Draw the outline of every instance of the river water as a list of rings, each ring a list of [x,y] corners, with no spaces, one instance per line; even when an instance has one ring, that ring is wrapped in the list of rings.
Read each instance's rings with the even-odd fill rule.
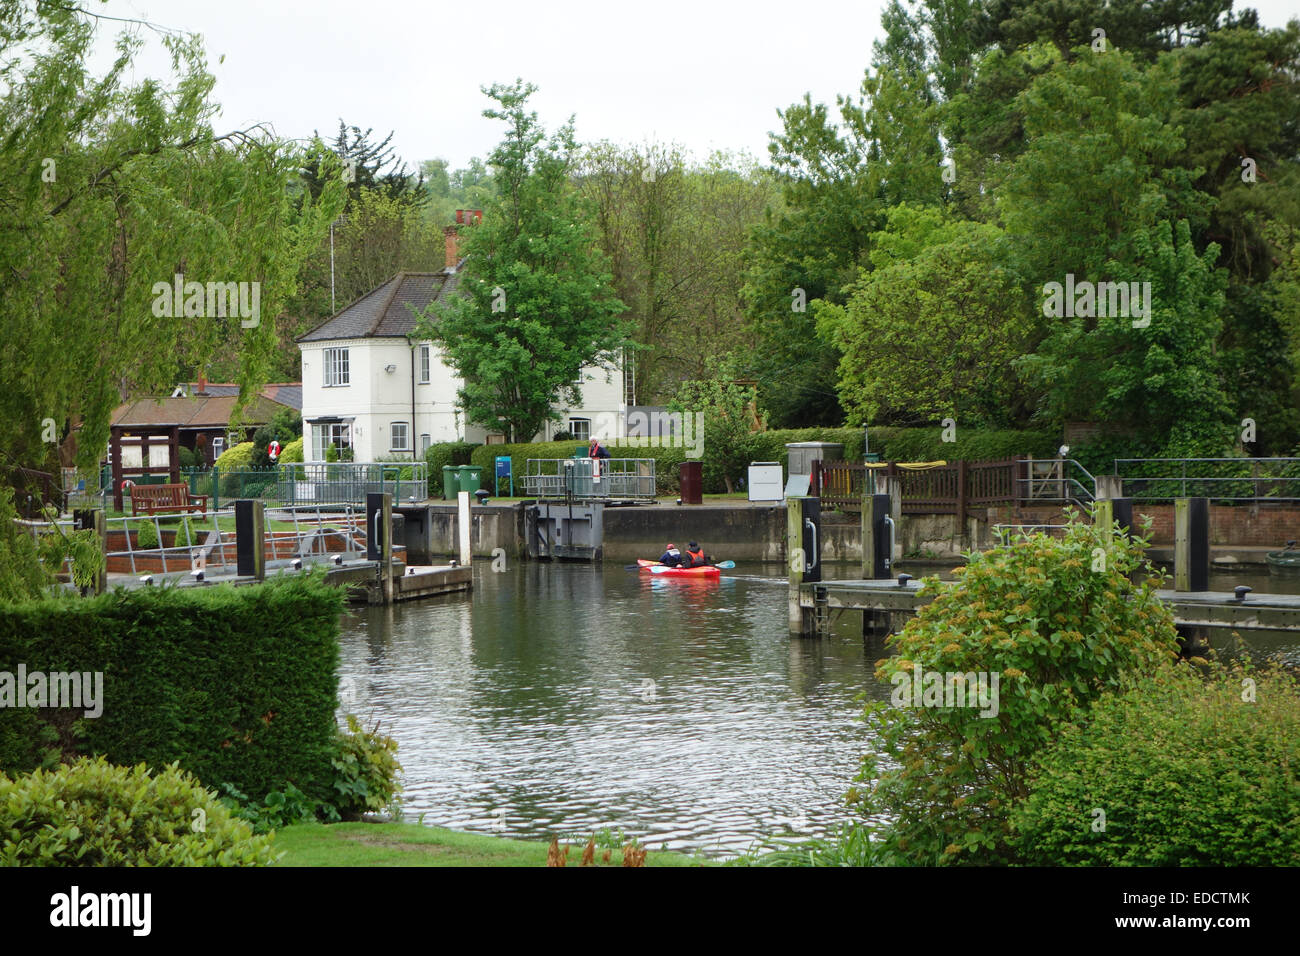
[[[846,614],[828,640],[793,639],[787,634],[784,566],[744,565],[715,583],[674,580],[606,565],[523,562],[496,574],[482,561],[475,563],[474,594],[349,611],[342,636],[341,697],[345,708],[374,721],[399,742],[407,812],[428,824],[539,839],[619,830],[649,846],[727,854],[744,851],[764,836],[821,834],[848,816],[842,800],[870,743],[860,717],[865,699],[888,700],[890,688],[872,676],[882,645],[863,643],[858,614]],[[1294,590],[1258,571],[1212,576],[1212,588],[1251,584],[1257,591]]]
[[[381,721],[381,729],[398,740],[406,811],[428,824],[536,838],[620,830],[649,846],[719,853],[741,852],[766,834],[817,834],[847,816],[842,802],[868,746],[859,694],[887,700],[889,688],[872,677],[881,647],[865,648],[856,615],[848,615],[829,640],[790,639],[786,622],[786,584],[779,565],[740,568],[716,583],[673,580],[605,565],[522,563],[499,574],[476,561],[474,594],[351,611],[342,636],[341,697],[351,711]]]

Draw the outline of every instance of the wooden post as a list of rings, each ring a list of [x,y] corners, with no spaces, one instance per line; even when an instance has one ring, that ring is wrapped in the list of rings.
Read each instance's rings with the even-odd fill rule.
[[[890,555],[891,566],[901,560],[903,544],[901,532],[902,504],[901,477],[896,474],[886,476],[883,480],[883,492],[890,496],[890,514],[895,530],[895,540],[893,549]]]
[[[265,524],[264,503],[259,500],[237,500],[235,504],[237,567],[237,574],[244,577],[253,577],[260,581],[265,579]]]
[[[860,573],[862,579],[874,579],[875,564],[874,560],[875,550],[875,535],[873,502],[874,480],[870,469],[867,469],[863,484],[861,510],[861,531],[862,547]]]
[[[122,470],[122,432],[114,427],[111,431],[110,448],[110,454],[112,459],[111,468],[111,480],[113,487],[113,496],[115,508],[120,514],[124,509],[123,497],[121,483],[123,479]]]
[[[385,605],[391,605],[394,600],[393,559],[393,544],[392,540],[393,514],[392,508],[393,498],[392,493],[384,493],[381,512],[382,532],[382,543],[380,563],[381,585]]]
[[[1209,554],[1208,529],[1208,498],[1177,498],[1175,504],[1175,591],[1208,591]]]
[[[1105,546],[1108,550],[1113,537],[1114,503],[1111,499],[1100,498],[1095,501],[1093,518],[1094,526],[1100,528],[1105,542]]]
[[[468,491],[459,491],[458,496],[458,519],[459,561],[462,566],[470,566],[472,561],[471,546],[471,530],[470,497]]]
[[[956,527],[959,535],[963,533],[965,526],[967,507],[967,463],[965,459],[959,459],[957,463],[957,516]]]
[[[172,484],[179,483],[180,479],[179,462],[179,426],[173,426],[169,429],[168,438],[169,460],[169,477]]]
[[[788,575],[788,618],[789,630],[792,635],[802,635],[804,631],[804,611],[800,604],[800,588],[803,582],[805,563],[802,546],[803,532],[803,499],[796,497],[786,499],[787,513],[787,528],[786,555]]]
[[[92,508],[90,509],[77,509],[73,511],[74,530],[93,530],[99,539],[101,550],[107,555],[106,524],[106,518],[103,509]],[[105,593],[107,581],[106,559],[105,566],[100,571],[91,589],[95,595]]]

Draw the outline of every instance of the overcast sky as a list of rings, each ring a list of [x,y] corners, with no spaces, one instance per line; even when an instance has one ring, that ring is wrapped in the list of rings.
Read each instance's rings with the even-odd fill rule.
[[[640,3],[618,0],[494,0],[490,3],[443,3],[414,0],[112,0],[105,4],[83,3],[95,12],[147,20],[204,36],[222,110],[219,132],[267,121],[284,137],[334,136],[340,118],[382,137],[393,130],[396,153],[413,167],[424,158],[445,157],[455,168],[489,152],[501,137],[503,124],[483,118],[482,86],[522,77],[540,87],[532,104],[549,131],[574,113],[579,140],[678,142],[700,158],[713,149],[741,150],[766,160],[767,133],[780,125],[775,112],[810,92],[815,100],[832,104],[837,93],[856,94],[879,29],[880,0],[825,0],[725,2],[668,0]],[[1266,26],[1279,26],[1296,13],[1294,0],[1263,0],[1254,4]],[[155,40],[137,62],[136,77],[163,75],[168,64]],[[124,25],[106,22],[101,27],[109,41]]]

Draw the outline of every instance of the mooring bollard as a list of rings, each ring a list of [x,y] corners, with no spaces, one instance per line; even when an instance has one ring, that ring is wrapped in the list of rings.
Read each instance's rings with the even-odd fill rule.
[[[237,575],[244,577],[253,577],[260,581],[265,579],[265,526],[264,503],[259,500],[236,500],[235,505],[237,570]]]
[[[862,536],[861,577],[865,579],[886,579],[891,576],[892,562],[892,520],[891,516],[892,500],[889,494],[869,493],[873,483],[869,481],[864,491],[861,516]],[[888,629],[889,613],[864,610],[862,614],[862,632],[864,637],[879,634]]]
[[[390,493],[369,492],[366,497],[367,541],[367,560],[379,562],[379,583],[383,604],[391,604],[393,600],[392,545],[392,497]]]
[[[1175,500],[1175,591],[1208,591],[1209,563],[1209,503],[1207,498],[1180,498]]]
[[[468,492],[462,490],[458,495],[458,524],[459,556],[460,564],[466,567],[470,566],[472,561],[471,546],[471,527],[470,496]]]

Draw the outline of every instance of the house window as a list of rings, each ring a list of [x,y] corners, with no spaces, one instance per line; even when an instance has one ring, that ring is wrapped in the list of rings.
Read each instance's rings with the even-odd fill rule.
[[[431,346],[427,345],[421,345],[419,351],[419,384],[429,384],[431,376]]]
[[[214,436],[211,441],[212,451],[212,460],[215,461],[224,452],[224,438],[220,436]]]
[[[350,384],[349,350],[345,348],[329,348],[324,350],[324,383],[325,387],[336,386],[344,386]]]
[[[575,439],[584,442],[589,442],[591,433],[591,423],[589,419],[583,418],[570,418],[568,421],[568,429]]]
[[[391,436],[390,451],[406,451],[410,450],[408,430],[408,423],[404,422],[395,422],[391,424]]]
[[[326,451],[331,444],[335,445],[339,450],[352,448],[352,435],[350,423],[312,423],[312,461],[326,461]]]
[[[422,455],[426,454],[431,446],[431,435],[427,434],[422,434],[421,437],[420,451]]]

